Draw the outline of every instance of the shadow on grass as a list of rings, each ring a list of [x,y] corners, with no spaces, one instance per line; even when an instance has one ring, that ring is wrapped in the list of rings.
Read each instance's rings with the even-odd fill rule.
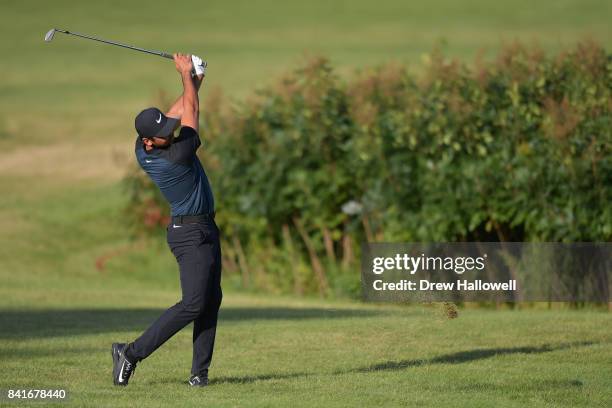
[[[223,376],[219,377],[211,376],[209,384],[213,385],[230,384],[244,384],[253,383],[259,381],[271,381],[307,377],[315,374],[310,373],[278,373],[274,374],[262,374],[256,375],[234,376]],[[162,380],[150,382],[151,385],[160,384],[170,384],[185,383],[186,379],[164,379]]]
[[[270,374],[252,375],[232,377],[230,376],[211,378],[210,383],[213,384],[241,384],[252,383],[257,381],[278,380],[298,378],[305,377],[312,375],[308,373],[289,373],[285,374]]]
[[[73,309],[25,310],[0,310],[0,339],[14,339],[37,338],[96,334],[110,332],[133,331],[143,331],[164,312],[164,309]],[[390,312],[361,309],[296,308],[267,307],[244,308],[240,307],[221,307],[219,323],[251,320],[292,320],[315,319],[350,318],[360,318],[384,315]]]
[[[597,343],[590,341],[582,341],[578,342],[566,343],[555,345],[528,346],[505,348],[476,349],[437,356],[430,359],[416,359],[408,360],[388,361],[371,365],[348,370],[335,372],[335,374],[356,373],[367,373],[381,371],[386,371],[401,370],[412,367],[440,364],[457,364],[470,362],[490,358],[496,356],[514,354],[538,354],[568,349],[574,347],[584,347],[592,345]]]
[[[590,341],[583,341],[579,342],[565,343],[556,345],[526,346],[521,347],[505,348],[478,349],[458,352],[439,356],[430,359],[390,361],[354,369],[335,371],[331,375],[338,375],[358,373],[374,373],[386,371],[401,370],[421,366],[441,364],[460,364],[484,359],[499,355],[520,354],[538,354],[578,347],[585,347],[598,343]],[[321,375],[326,373],[288,373],[286,374],[270,374],[214,377],[210,379],[210,384],[245,384],[260,381],[292,379]],[[552,384],[560,388],[570,386],[583,386],[579,380],[562,381]],[[178,381],[167,380],[162,383],[174,383]],[[484,386],[492,386],[485,383]]]

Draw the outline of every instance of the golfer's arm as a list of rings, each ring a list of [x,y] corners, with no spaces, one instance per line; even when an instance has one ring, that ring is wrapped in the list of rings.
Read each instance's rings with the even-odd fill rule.
[[[196,86],[189,72],[184,72],[181,74],[183,85],[183,111],[181,117],[181,126],[188,126],[198,131],[199,105],[199,99]]]
[[[181,94],[175,101],[171,107],[166,114],[166,116],[178,119],[182,119],[183,109],[183,94]],[[193,82],[197,92],[202,84],[204,75],[199,75],[193,78]],[[180,122],[177,122],[175,129],[180,125]]]

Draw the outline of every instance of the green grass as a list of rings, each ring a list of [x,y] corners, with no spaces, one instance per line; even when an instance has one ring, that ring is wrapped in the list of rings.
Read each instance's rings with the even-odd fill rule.
[[[134,338],[171,303],[170,293],[139,307],[130,306],[140,295],[120,290],[107,295],[116,301],[115,307],[84,306],[48,309],[4,310],[0,315],[3,328],[0,351],[3,367],[0,377],[0,388],[65,388],[71,397],[68,406],[221,406],[492,406],[609,406],[612,401],[609,385],[612,372],[609,362],[612,358],[610,319],[606,313],[535,311],[524,312],[467,310],[457,320],[446,320],[435,309],[422,307],[398,308],[236,295],[226,296],[222,309],[213,365],[210,372],[211,386],[206,389],[189,389],[185,382],[189,374],[191,354],[190,325],[138,365],[135,375],[126,389],[114,387],[111,381],[110,342]]]
[[[178,269],[162,237],[133,245],[121,213],[127,199],[117,183],[133,158],[133,116],[143,107],[157,102],[157,92],[178,93],[178,77],[169,61],[60,35],[49,45],[41,40],[52,25],[152,48],[196,52],[211,61],[204,96],[215,86],[238,99],[295,65],[305,52],[328,55],[341,73],[395,59],[418,69],[422,55],[438,44],[447,54],[471,61],[482,48],[491,57],[504,41],[536,41],[550,53],[590,36],[609,49],[612,44],[612,3],[592,0],[491,2],[487,0],[410,2],[399,0],[335,2],[221,1],[167,3],[159,1],[101,2],[8,0],[1,6],[0,125],[1,170],[0,187],[0,388],[52,387],[69,389],[71,406],[394,406],[610,406],[611,350],[610,314],[591,311],[506,311],[462,310],[457,320],[446,320],[436,308],[417,306],[411,308],[234,293],[231,276],[224,276],[225,294],[210,388],[194,391],[183,384],[189,373],[191,348],[189,326],[140,365],[128,389],[113,388],[110,376],[110,342],[134,339],[166,308],[179,299]],[[96,260],[112,253],[103,270],[96,269]]]

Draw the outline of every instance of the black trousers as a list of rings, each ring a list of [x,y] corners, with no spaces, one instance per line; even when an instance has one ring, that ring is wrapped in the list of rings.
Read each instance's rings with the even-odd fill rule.
[[[218,313],[222,299],[221,278],[221,250],[219,240],[219,232],[216,223],[212,220],[180,224],[170,223],[167,227],[167,242],[179,265],[182,299],[168,309],[137,339],[128,345],[125,357],[137,361],[143,360],[181,329],[193,321],[193,355],[191,373],[195,375],[207,373],[212,359],[216,330]]]

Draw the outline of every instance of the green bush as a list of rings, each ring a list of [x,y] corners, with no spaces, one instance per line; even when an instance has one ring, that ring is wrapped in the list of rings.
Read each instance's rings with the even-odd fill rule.
[[[348,81],[335,74],[328,60],[316,57],[242,103],[232,105],[217,93],[207,99],[202,129],[203,147],[199,152],[212,180],[224,242],[224,267],[240,287],[283,292],[353,295],[359,293],[359,243],[365,241],[609,241],[612,236],[612,57],[596,44],[584,42],[573,49],[553,56],[516,44],[503,49],[495,61],[466,65],[435,52],[428,56],[422,75],[411,75],[405,66],[390,64],[361,71]],[[165,208],[158,195],[133,192],[132,205],[138,207],[140,196],[157,199],[157,208]],[[152,189],[150,184],[131,181],[133,189]]]

